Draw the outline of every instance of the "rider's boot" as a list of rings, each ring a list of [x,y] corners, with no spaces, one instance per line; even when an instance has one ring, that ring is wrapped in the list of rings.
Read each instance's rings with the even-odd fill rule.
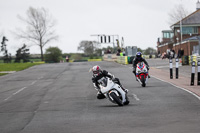
[[[105,95],[98,91],[97,94],[97,99],[104,99],[105,97]]]
[[[124,105],[128,105],[129,104],[129,100],[127,96],[127,93],[126,96],[126,102],[125,100]]]

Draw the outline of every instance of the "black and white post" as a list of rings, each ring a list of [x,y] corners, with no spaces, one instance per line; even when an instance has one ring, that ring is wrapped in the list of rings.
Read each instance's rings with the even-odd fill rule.
[[[191,86],[195,85],[194,84],[195,72],[195,61],[192,62],[192,67],[191,80]]]
[[[176,79],[178,79],[179,73],[179,60],[180,59],[176,58]]]
[[[198,70],[197,77],[198,75],[197,80],[197,85],[200,85],[200,61],[199,59],[197,63],[198,67]]]
[[[170,65],[170,79],[173,79],[173,68],[172,59],[170,57],[169,61]]]

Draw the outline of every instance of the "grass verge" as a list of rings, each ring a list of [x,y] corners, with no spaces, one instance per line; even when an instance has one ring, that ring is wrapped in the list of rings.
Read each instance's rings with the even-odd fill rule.
[[[43,64],[45,62],[37,62],[33,63],[0,63],[0,71],[20,71],[28,68],[35,65]]]
[[[9,73],[0,73],[0,77],[1,76],[8,74]]]

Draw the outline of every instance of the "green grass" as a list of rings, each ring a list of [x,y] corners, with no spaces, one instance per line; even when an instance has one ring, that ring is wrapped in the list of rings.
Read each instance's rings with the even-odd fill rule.
[[[20,71],[30,67],[36,65],[42,64],[44,62],[40,62],[36,63],[0,63],[0,71]]]
[[[29,59],[29,62],[33,61],[34,62],[41,62],[41,59]],[[5,62],[1,59],[0,58],[0,63],[4,63]],[[12,58],[11,63],[14,63],[15,61],[15,59],[13,59]],[[22,63],[23,63],[23,60],[19,61]]]
[[[9,73],[0,73],[0,77],[1,76],[8,74]]]

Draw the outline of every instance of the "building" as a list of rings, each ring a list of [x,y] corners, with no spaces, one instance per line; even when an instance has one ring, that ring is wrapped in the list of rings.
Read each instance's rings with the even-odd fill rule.
[[[197,10],[181,20],[171,26],[172,31],[162,31],[163,35],[162,41],[160,43],[159,39],[157,43],[157,48],[158,52],[162,53],[167,51],[167,49],[173,49],[177,55],[181,48],[184,52],[185,57],[186,56],[194,54],[199,54],[200,56],[200,42],[199,44],[200,38],[200,3],[198,0],[197,5]]]
[[[167,51],[167,49],[172,49],[173,47],[173,40],[174,34],[172,30],[163,30],[162,33],[162,40],[161,42],[159,38],[158,37],[157,48],[158,54],[161,54]]]

